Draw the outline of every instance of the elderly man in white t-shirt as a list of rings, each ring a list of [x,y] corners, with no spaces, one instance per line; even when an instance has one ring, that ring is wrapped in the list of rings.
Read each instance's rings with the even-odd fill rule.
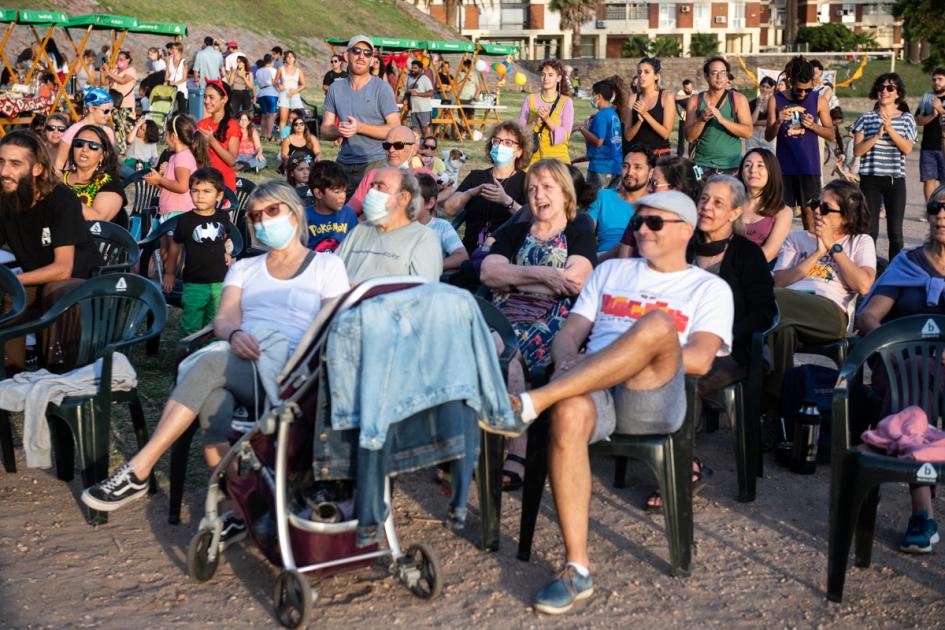
[[[526,423],[550,408],[551,429],[549,459],[550,477],[566,551],[567,565],[536,597],[536,610],[556,615],[570,610],[574,602],[589,597],[593,591],[587,547],[591,477],[587,444],[605,439],[612,433],[647,434],[672,433],[682,425],[686,410],[684,376],[707,374],[716,356],[730,353],[734,310],[731,290],[725,281],[686,262],[685,249],[695,228],[697,213],[693,201],[682,193],[671,191],[651,194],[636,201],[637,212],[630,221],[642,258],[609,260],[597,267],[585,285],[560,333],[555,337],[551,348],[556,370],[554,379],[546,386],[512,397],[512,403]],[[587,354],[579,353],[586,340]]]

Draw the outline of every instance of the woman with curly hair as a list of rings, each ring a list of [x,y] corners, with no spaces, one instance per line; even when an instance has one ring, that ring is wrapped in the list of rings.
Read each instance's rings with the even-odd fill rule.
[[[63,173],[63,182],[77,194],[82,204],[83,216],[87,221],[110,221],[128,229],[128,217],[123,208],[127,201],[118,174],[119,165],[118,157],[113,144],[101,127],[90,124],[82,127],[72,140],[67,163]]]
[[[535,148],[530,164],[542,159],[556,158],[566,164],[571,162],[568,146],[573,124],[574,108],[569,85],[564,79],[564,69],[557,59],[546,59],[539,64],[538,71],[542,81],[539,93],[529,95],[522,104],[520,113],[519,124],[533,133],[533,144]]]

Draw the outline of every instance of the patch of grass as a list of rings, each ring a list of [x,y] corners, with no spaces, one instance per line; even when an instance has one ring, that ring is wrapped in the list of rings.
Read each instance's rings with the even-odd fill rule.
[[[850,87],[842,87],[837,89],[837,95],[842,98],[849,97],[856,97],[867,98],[872,85],[877,76],[890,71],[890,62],[888,58],[869,61],[864,69],[863,76]],[[910,100],[917,100],[918,96],[930,88],[930,75],[924,72],[920,65],[904,63],[897,61],[895,72],[901,76],[906,86],[906,90]],[[848,65],[838,62],[826,62],[827,69],[838,69],[837,82],[844,82],[847,77],[846,71],[848,67],[851,73],[855,71],[858,66],[860,58]]]

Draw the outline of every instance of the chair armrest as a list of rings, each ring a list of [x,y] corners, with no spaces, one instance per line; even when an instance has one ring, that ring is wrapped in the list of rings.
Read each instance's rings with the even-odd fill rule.
[[[851,445],[849,415],[850,406],[848,385],[849,381],[846,375],[841,373],[834,388],[832,401],[831,440],[832,461],[839,462],[843,454],[850,449]]]
[[[214,330],[212,324],[179,340],[177,346],[185,355],[189,355],[203,345],[214,336]]]

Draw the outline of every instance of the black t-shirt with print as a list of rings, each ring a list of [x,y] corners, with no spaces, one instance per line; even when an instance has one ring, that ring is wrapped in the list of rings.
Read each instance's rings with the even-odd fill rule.
[[[333,70],[328,70],[324,76],[322,84],[330,86],[335,80],[340,79],[347,78],[348,74],[346,71],[337,72]]]
[[[117,214],[109,221],[127,230],[129,227],[129,220],[126,208],[127,204],[127,197],[124,189],[117,177],[113,177],[98,189],[99,194],[103,192],[113,193],[119,195],[122,201],[121,208]]]
[[[508,219],[512,214],[506,207],[488,200],[482,196],[476,196],[466,204],[465,231],[463,244],[470,253],[477,247],[480,234],[484,228],[488,236]],[[525,184],[526,172],[518,171],[503,181],[502,186],[506,193],[514,200],[522,206],[526,201]],[[462,192],[476,187],[482,184],[494,182],[491,168],[471,171],[458,187],[456,192]]]
[[[942,150],[943,145],[941,120],[941,116],[934,116],[932,120],[923,127],[923,135],[920,147],[920,150]],[[938,97],[944,106],[945,104],[945,97]]]
[[[54,263],[54,248],[70,246],[75,246],[72,278],[88,279],[93,269],[105,263],[102,256],[91,240],[82,212],[81,203],[75,193],[65,184],[57,184],[50,193],[25,213],[14,217],[7,217],[0,208],[0,245],[7,244],[15,256],[20,267],[27,273]]]
[[[227,239],[227,226],[231,223],[227,211],[217,210],[213,215],[203,216],[194,211],[189,211],[179,215],[178,222],[174,230],[174,241],[182,244],[185,258],[182,280],[186,283],[204,284],[222,282],[227,272],[225,243]]]

